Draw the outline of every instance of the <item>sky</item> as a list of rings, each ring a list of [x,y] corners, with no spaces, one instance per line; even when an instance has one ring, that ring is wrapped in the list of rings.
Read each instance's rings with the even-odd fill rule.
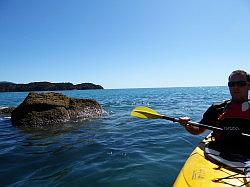
[[[194,86],[223,86],[227,84],[228,75],[235,69],[242,69],[250,73],[250,0],[244,0],[41,0],[0,0],[0,81],[8,81],[18,83],[26,83],[39,81],[60,82],[71,82],[75,84],[87,82],[102,85],[105,89],[128,88],[179,87]]]

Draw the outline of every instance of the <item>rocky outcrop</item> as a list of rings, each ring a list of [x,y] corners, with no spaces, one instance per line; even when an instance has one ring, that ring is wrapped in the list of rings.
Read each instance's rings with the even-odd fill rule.
[[[101,106],[97,101],[90,99],[79,99],[71,98],[67,97],[62,94],[53,92],[45,93],[38,93],[30,92],[26,98],[11,114],[11,119],[13,124],[17,126],[43,126],[57,124],[61,124],[68,121],[77,121],[81,119],[93,118],[101,116],[103,114],[103,110]]]
[[[16,108],[14,107],[3,107],[1,108],[0,109],[0,115],[11,115],[11,112]]]

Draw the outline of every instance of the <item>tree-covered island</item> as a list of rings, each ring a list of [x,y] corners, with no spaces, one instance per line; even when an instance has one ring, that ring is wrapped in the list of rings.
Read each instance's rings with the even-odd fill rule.
[[[75,85],[71,83],[60,83],[42,82],[33,82],[26,84],[18,84],[10,82],[8,82],[2,81],[4,82],[0,82],[0,92],[19,92],[38,91],[49,91],[68,90],[79,90],[98,89],[104,89],[102,86],[91,83],[87,83],[75,84]]]

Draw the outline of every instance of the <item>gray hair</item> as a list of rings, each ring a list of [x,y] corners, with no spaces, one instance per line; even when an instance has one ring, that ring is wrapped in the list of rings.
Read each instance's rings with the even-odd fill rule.
[[[228,79],[230,80],[231,77],[236,74],[244,75],[246,78],[247,82],[250,82],[250,76],[246,71],[242,70],[236,70],[234,71],[229,75]]]

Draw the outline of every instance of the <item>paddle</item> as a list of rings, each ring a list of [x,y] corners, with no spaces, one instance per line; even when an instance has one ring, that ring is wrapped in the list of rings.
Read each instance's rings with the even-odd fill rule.
[[[170,117],[160,114],[154,110],[150,108],[143,106],[139,106],[132,110],[131,115],[131,116],[146,119],[164,119],[169,120],[175,122],[179,122],[179,119],[177,118]],[[211,126],[199,123],[190,121],[189,121],[186,123],[193,126],[202,127],[206,129],[219,131],[223,131],[223,129],[218,127]]]
[[[169,120],[175,122],[179,122],[179,119],[177,118],[170,117],[160,114],[154,110],[150,108],[144,106],[140,106],[135,108],[131,111],[131,116],[146,119],[164,119]],[[202,127],[206,129],[218,131],[226,131],[223,128],[211,126],[195,122],[189,121],[188,120],[187,124],[198,127]],[[241,134],[241,135],[246,136],[250,136],[250,134],[242,133]]]

